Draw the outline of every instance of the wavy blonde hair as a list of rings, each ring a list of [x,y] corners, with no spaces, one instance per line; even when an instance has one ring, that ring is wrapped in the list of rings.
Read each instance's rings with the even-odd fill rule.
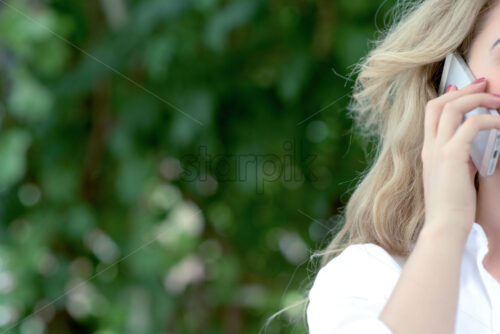
[[[423,147],[425,106],[428,101],[436,97],[445,57],[450,53],[457,51],[468,61],[471,46],[474,39],[482,30],[495,0],[424,0],[426,1],[399,2],[396,8],[400,9],[401,20],[394,25],[375,43],[375,47],[355,68],[354,73],[358,73],[354,86],[352,99],[348,107],[358,133],[368,140],[374,140],[376,144],[374,163],[364,173],[345,208],[345,223],[325,250],[312,256],[322,256],[321,267],[350,245],[362,243],[375,243],[393,255],[408,256],[411,251],[411,244],[416,241],[424,223],[425,213],[421,153]],[[475,183],[478,190],[477,173]]]
[[[470,48],[474,39],[482,30],[492,7],[498,0],[430,0],[410,1],[398,1],[392,10],[395,23],[381,33],[372,50],[355,65],[350,77],[357,75],[348,109],[358,134],[376,145],[372,165],[362,173],[348,202],[340,222],[341,227],[325,250],[314,253],[311,257],[321,257],[321,268],[351,244],[372,243],[380,246],[393,255],[408,256],[424,224],[425,214],[421,153],[423,147],[425,106],[428,101],[436,97],[445,58],[450,53],[457,51],[468,61]],[[267,324],[275,317],[288,309],[309,301],[305,299],[282,310],[268,319]],[[475,176],[476,191],[479,185]]]

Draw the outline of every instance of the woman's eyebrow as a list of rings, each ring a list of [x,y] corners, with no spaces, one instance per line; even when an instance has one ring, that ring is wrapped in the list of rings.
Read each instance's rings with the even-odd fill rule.
[[[493,45],[491,49],[492,50],[498,45],[500,44],[500,39],[498,39]]]

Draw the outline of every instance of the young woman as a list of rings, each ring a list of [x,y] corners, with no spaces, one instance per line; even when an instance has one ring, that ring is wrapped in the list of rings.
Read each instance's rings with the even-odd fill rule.
[[[461,125],[464,115],[478,106],[500,109],[500,78],[500,0],[425,0],[403,3],[404,14],[376,45],[360,65],[350,109],[362,132],[374,136],[378,141],[376,158],[346,205],[344,226],[324,252],[322,266],[309,293],[307,320],[311,334],[388,333],[500,333],[500,162],[493,176],[485,178],[479,175],[470,157],[471,142],[479,131],[493,128],[500,129],[500,117],[490,115],[472,116]],[[461,54],[478,80],[465,88],[449,87],[446,94],[438,96],[437,92],[445,57],[454,51]]]

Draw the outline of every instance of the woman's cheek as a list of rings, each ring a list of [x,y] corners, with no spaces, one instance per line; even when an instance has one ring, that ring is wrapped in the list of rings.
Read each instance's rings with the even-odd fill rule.
[[[492,63],[490,67],[487,72],[488,84],[487,92],[490,93],[496,94],[500,94],[500,48],[496,49],[494,54]]]
[[[489,93],[496,94],[500,94],[500,71],[497,70],[492,76],[490,72],[490,74],[488,78],[488,85],[487,92]]]

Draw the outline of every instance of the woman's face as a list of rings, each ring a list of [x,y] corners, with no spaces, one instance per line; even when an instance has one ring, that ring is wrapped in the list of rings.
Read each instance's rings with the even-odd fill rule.
[[[476,38],[472,44],[470,52],[469,66],[475,77],[478,78],[484,77],[488,79],[488,86],[486,92],[491,93],[500,94],[500,1],[496,6],[491,9],[492,11],[486,22],[484,29]]]

